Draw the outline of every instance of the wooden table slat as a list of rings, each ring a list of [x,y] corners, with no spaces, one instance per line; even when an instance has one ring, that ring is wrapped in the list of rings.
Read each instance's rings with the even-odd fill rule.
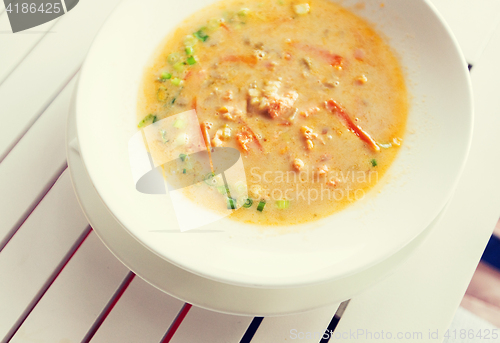
[[[75,196],[70,181],[69,173],[64,173],[51,190],[19,230],[0,253],[0,315],[0,342],[2,342],[25,312],[37,295],[60,265],[61,262],[75,243],[88,228],[88,223],[83,215]]]
[[[438,328],[443,332],[451,320],[451,312],[458,304],[500,209],[500,186],[494,182],[499,165],[492,157],[499,154],[500,139],[494,129],[500,125],[500,113],[493,101],[497,96],[496,78],[500,73],[497,63],[500,57],[500,30],[488,48],[484,49],[500,19],[500,2],[496,0],[473,2],[469,0],[433,0],[454,31],[468,61],[474,64],[473,75],[476,94],[479,140],[476,136],[468,167],[446,216],[418,253],[393,275],[352,300],[336,330],[341,334],[353,330],[418,332]],[[64,166],[63,121],[59,121],[65,113],[72,84],[68,85],[48,109],[44,111],[78,69],[91,41],[107,15],[120,0],[84,0],[72,11],[58,20],[32,29],[39,32],[51,27],[55,34],[0,35],[0,51],[11,50],[11,54],[0,56],[0,113],[2,120],[0,127],[0,217],[0,244],[30,211]],[[71,189],[68,173],[64,173],[0,254],[0,343],[32,304],[88,228]],[[40,342],[61,343],[80,342],[120,286],[128,272],[92,233],[85,241],[41,299],[11,342]],[[155,342],[162,336],[182,303],[159,292],[136,277],[98,330],[91,342]],[[227,316],[192,307],[171,342],[236,342],[252,318]],[[302,341],[319,342],[315,332],[322,333],[335,313],[336,306],[298,315],[264,319],[254,337],[252,343]],[[0,1],[0,31],[5,30],[7,24],[3,1]],[[29,101],[23,101],[28,77],[30,81]],[[452,216],[459,213],[473,213],[481,216]],[[362,342],[367,340],[348,338],[344,342]],[[27,180],[25,184],[11,181],[16,178]],[[307,331],[313,334],[313,339],[306,340]],[[478,176],[478,164],[483,168]]]
[[[95,233],[91,232],[87,238],[30,314],[9,343],[22,343],[35,342],[40,343],[81,342],[84,337],[123,281],[129,271],[123,264],[116,259],[100,240]]]
[[[170,343],[203,342],[236,343],[240,341],[253,318],[254,317],[235,316],[213,312],[196,307],[192,307],[171,340]]]
[[[251,342],[254,343],[276,343],[297,341],[304,342],[318,343],[323,336],[331,320],[335,314],[340,304],[336,304],[322,308],[291,316],[277,317],[270,317],[264,318],[261,324],[255,334]]]
[[[59,19],[52,29],[56,34],[46,34],[30,53],[0,86],[0,98],[2,118],[2,125],[0,125],[0,162],[44,110],[64,87],[79,68],[96,33],[119,0],[109,0],[105,1],[93,0],[85,0],[78,4],[78,11],[70,11]],[[0,46],[0,52],[4,48]]]
[[[496,0],[483,0],[479,1],[461,0],[431,0],[447,22],[457,39],[468,62],[474,65],[479,61],[480,56],[496,27],[500,21],[500,1]]]
[[[155,288],[136,276],[100,327],[89,343],[120,343],[127,342],[158,343],[164,335],[182,307],[184,303],[166,294]]]
[[[2,221],[0,228],[0,252],[11,235],[27,217],[32,209],[36,206],[40,199],[47,191],[66,167],[65,134],[66,118],[75,81],[72,80],[14,148],[0,165],[0,195],[0,217]]]
[[[476,107],[475,134],[468,162],[453,198],[443,219],[418,250],[399,271],[364,293],[352,299],[337,328],[340,333],[361,328],[373,332],[383,330],[406,332],[420,332],[425,336],[430,330],[435,331],[439,329],[442,338],[445,331],[452,321],[452,312],[458,307],[500,214],[500,185],[498,181],[500,146],[500,136],[497,131],[500,126],[500,109],[497,104],[498,88],[494,86],[500,73],[500,28],[498,28],[490,43],[472,72],[472,78]],[[369,340],[359,338],[345,340],[345,342],[364,342]],[[404,342],[422,342],[417,337]],[[468,213],[472,215],[455,216],[457,213]]]
[[[0,84],[4,81],[9,74],[29,53],[34,47],[56,23],[58,19],[53,20],[49,22],[25,31],[20,32],[15,34],[11,32],[11,28],[7,13],[0,14],[0,46],[2,51],[7,51],[9,52],[0,54]]]

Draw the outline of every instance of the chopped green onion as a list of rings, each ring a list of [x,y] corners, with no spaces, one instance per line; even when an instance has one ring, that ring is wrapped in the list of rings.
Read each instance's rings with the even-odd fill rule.
[[[248,15],[248,14],[250,11],[251,10],[247,8],[243,8],[241,9],[236,13],[240,16],[244,16]]]
[[[217,189],[220,194],[225,195],[223,194],[228,194],[229,192],[229,191],[228,187],[224,186],[217,186]]]
[[[162,81],[163,80],[166,80],[171,78],[172,76],[172,74],[167,72],[163,72],[160,77]]]
[[[161,88],[160,86],[157,92],[157,100],[161,102],[167,101],[169,94],[166,88],[162,86]]]
[[[191,56],[194,54],[194,48],[191,46],[189,46],[185,48],[186,55]]]
[[[176,62],[173,66],[174,69],[179,72],[183,72],[185,68],[185,62],[178,61],[180,62]]]
[[[215,176],[216,175],[212,172],[205,176],[204,181],[207,185],[212,186],[216,186],[217,182],[214,178]]]
[[[376,160],[374,159],[373,159],[370,161],[373,167],[376,167],[378,165]]]
[[[195,57],[193,56],[189,56],[187,60],[187,62],[189,65],[193,65],[197,63],[197,61]]]
[[[179,78],[173,78],[172,80],[171,78],[171,83],[176,86],[180,86],[182,82],[183,81]]]
[[[279,209],[287,209],[289,206],[289,200],[277,200],[276,203],[276,207]]]
[[[258,205],[257,208],[258,211],[262,212],[266,204],[266,202],[262,200],[261,200]]]
[[[171,64],[173,65],[173,64],[177,63],[180,59],[180,55],[177,53],[172,53],[167,57],[167,61]]]
[[[183,174],[186,174],[187,170],[188,169],[183,169]]]
[[[152,114],[148,114],[138,125],[139,129],[140,128],[147,126],[149,124],[154,123],[157,121],[157,117],[156,116]]]
[[[183,133],[178,136],[177,136],[175,140],[175,144],[178,146],[182,146],[187,144],[189,141],[189,136],[185,133]]]
[[[242,205],[244,208],[248,208],[252,206],[253,202],[253,200],[249,198],[248,198],[244,201],[246,202]]]
[[[186,124],[183,120],[179,119],[176,119],[173,125],[175,128],[180,129],[184,128],[186,125]]]
[[[205,42],[209,37],[203,30],[204,29],[201,29],[199,30],[192,35],[201,41]]]
[[[242,181],[239,181],[235,183],[234,188],[239,194],[246,192],[247,188],[247,187],[246,183]]]
[[[232,210],[236,209],[236,200],[232,198],[227,198],[227,208],[230,209],[234,209]]]
[[[224,21],[224,19],[222,18],[213,18],[209,20],[208,25],[208,29],[213,30],[215,30],[219,28]]]
[[[194,47],[192,46],[196,45],[197,41],[196,37],[195,37],[192,35],[187,35],[184,39],[184,45],[187,47]]]
[[[167,140],[166,136],[166,132],[165,130],[161,130],[161,134],[163,143],[166,144],[168,142],[170,141],[168,140]]]
[[[187,158],[188,156],[185,154],[181,153],[179,156],[182,162],[184,162]]]

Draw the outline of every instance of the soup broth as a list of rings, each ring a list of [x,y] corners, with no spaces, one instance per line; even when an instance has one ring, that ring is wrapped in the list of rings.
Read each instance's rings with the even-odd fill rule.
[[[214,4],[189,18],[165,39],[145,73],[138,104],[138,121],[140,127],[181,112],[195,109],[207,144],[212,147],[227,147],[238,149],[242,156],[247,179],[248,199],[234,199],[246,205],[229,216],[235,220],[266,225],[291,225],[310,221],[327,216],[362,198],[381,178],[393,162],[402,143],[408,112],[408,97],[403,73],[398,60],[388,44],[366,21],[332,1],[324,0],[293,1],[287,0],[267,0],[255,1],[226,0]],[[213,187],[213,197],[193,200],[209,207],[226,206],[219,198],[228,195],[218,187]],[[184,168],[175,164],[175,168],[192,176],[202,172],[194,165]],[[172,168],[165,168],[167,174],[174,172]]]

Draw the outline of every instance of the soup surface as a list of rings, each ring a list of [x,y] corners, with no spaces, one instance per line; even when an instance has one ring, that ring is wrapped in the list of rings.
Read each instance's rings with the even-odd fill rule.
[[[211,148],[226,147],[238,149],[243,159],[248,195],[243,198],[235,197],[216,178],[207,180],[214,185],[203,200],[186,191],[188,196],[208,207],[239,208],[229,217],[236,220],[267,225],[287,225],[301,223],[325,217],[362,198],[381,178],[393,161],[400,147],[405,129],[408,110],[408,96],[400,64],[388,45],[367,22],[332,1],[324,0],[267,0],[253,1],[223,0],[197,13],[187,20],[163,42],[152,63],[146,70],[139,96],[138,113],[139,128],[154,122],[195,108],[205,143]],[[182,157],[179,161],[164,168],[166,175],[177,174],[176,180],[198,178],[207,171]],[[163,143],[170,141],[163,136]]]

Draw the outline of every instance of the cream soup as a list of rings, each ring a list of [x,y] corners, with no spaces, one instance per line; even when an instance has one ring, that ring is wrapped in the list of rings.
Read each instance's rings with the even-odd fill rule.
[[[242,155],[248,186],[248,199],[233,199],[245,205],[229,216],[234,220],[267,225],[286,225],[302,223],[328,216],[364,196],[382,177],[396,157],[404,135],[408,110],[408,97],[402,70],[398,60],[389,46],[367,22],[334,2],[326,0],[293,1],[287,0],[251,1],[223,0],[197,13],[187,20],[164,41],[145,73],[138,104],[139,127],[184,111],[195,109],[207,145],[213,148],[226,147],[238,149]],[[217,198],[227,196],[227,190],[213,186],[213,197],[195,200],[209,207],[227,206]],[[194,163],[184,167],[176,164],[164,170],[168,174],[180,169],[187,179],[201,172]]]

